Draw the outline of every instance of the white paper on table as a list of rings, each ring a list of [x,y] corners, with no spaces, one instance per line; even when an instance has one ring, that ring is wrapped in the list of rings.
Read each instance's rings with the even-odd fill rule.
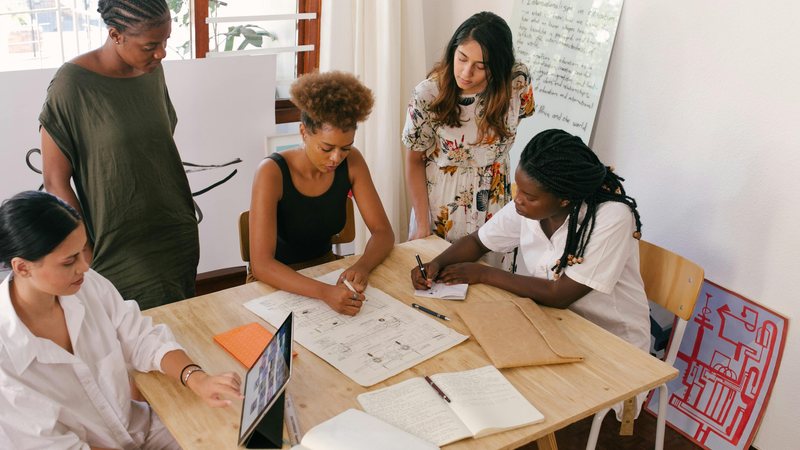
[[[466,297],[469,285],[465,283],[463,284],[457,284],[449,285],[444,283],[434,282],[429,289],[419,290],[414,291],[414,296],[422,297],[435,298],[449,300],[464,300]]]
[[[361,411],[354,409],[349,409],[312,428],[303,437],[300,445],[294,446],[291,450],[372,450],[376,449],[387,450],[438,450],[439,447],[418,437],[404,431],[377,418]]]
[[[278,326],[292,310],[295,314],[294,334],[295,341],[330,364],[357,383],[365,387],[371,386],[414,366],[464,341],[467,337],[431,318],[417,312],[409,306],[374,287],[368,286],[364,293],[367,299],[357,316],[348,316],[337,313],[321,300],[281,291],[252,300],[244,304],[246,308],[274,326]],[[336,270],[316,279],[333,285],[342,271]]]

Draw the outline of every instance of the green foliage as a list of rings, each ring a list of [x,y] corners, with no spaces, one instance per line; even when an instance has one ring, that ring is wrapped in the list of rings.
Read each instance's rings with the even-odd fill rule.
[[[232,51],[237,40],[242,39],[236,49],[242,50],[249,46],[262,48],[265,37],[273,41],[277,40],[277,36],[273,33],[257,25],[247,24],[247,25],[229,26],[227,32],[215,34],[211,38],[214,44],[213,48],[219,52],[219,46],[217,40],[218,37],[224,37],[225,41],[221,51]],[[174,22],[184,27],[191,27],[191,19],[190,0],[167,0],[168,6],[172,13]],[[187,41],[172,48],[182,57],[188,57],[191,53],[191,42]],[[216,17],[219,6],[226,6],[226,2],[209,0],[209,17]]]

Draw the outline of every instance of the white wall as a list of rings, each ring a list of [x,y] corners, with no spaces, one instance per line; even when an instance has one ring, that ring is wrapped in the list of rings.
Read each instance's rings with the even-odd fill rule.
[[[627,179],[629,191],[639,199],[646,238],[691,258],[705,268],[707,278],[793,319],[800,318],[800,308],[794,298],[796,286],[793,258],[800,250],[800,242],[795,231],[800,215],[794,205],[799,189],[797,174],[800,169],[800,139],[796,132],[800,115],[800,88],[797,76],[800,70],[800,31],[796,26],[800,5],[791,0],[763,3],[738,0],[721,5],[716,2],[629,2],[625,4],[598,115],[593,147]],[[797,330],[790,326],[781,369],[754,446],[763,449],[797,448],[796,399],[800,398],[800,389],[795,381],[800,375],[800,351]]]
[[[707,278],[789,317],[790,321],[800,318],[800,308],[795,298],[796,255],[800,254],[800,241],[795,230],[800,220],[800,211],[795,205],[800,188],[800,139],[797,132],[800,119],[800,28],[796,27],[800,6],[795,0],[780,0],[766,4],[741,0],[726,2],[625,2],[600,106],[592,147],[627,180],[626,189],[639,201],[645,238],[691,258],[705,268]],[[790,326],[781,368],[754,446],[761,449],[797,448],[797,421],[796,404],[800,391],[795,381],[800,377],[800,348],[796,345],[799,333]],[[475,1],[430,1],[424,23],[428,44],[428,61],[435,61],[453,30],[463,19],[480,10],[491,10],[510,20],[512,2]]]
[[[508,0],[502,2],[482,0],[436,0],[434,1],[425,1],[423,7],[425,11],[423,23],[426,43],[426,58],[428,72],[432,67],[442,57],[445,47],[453,33],[462,22],[475,13],[482,11],[491,11],[509,20],[513,2]]]

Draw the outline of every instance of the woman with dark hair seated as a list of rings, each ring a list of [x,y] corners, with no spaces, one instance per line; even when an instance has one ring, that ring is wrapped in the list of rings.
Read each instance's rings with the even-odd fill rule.
[[[577,137],[561,130],[547,130],[536,135],[523,150],[515,178],[518,188],[516,197],[477,231],[460,239],[425,266],[429,279],[425,279],[416,267],[411,272],[412,282],[417,289],[423,289],[436,279],[446,283],[483,283],[495,286],[547,306],[570,309],[644,351],[648,351],[650,342],[648,305],[639,269],[639,246],[641,224],[635,200],[626,194],[620,177],[598,159],[594,152]],[[519,247],[516,274],[473,262],[488,251],[510,251]]]
[[[353,146],[357,124],[367,119],[373,104],[373,93],[352,75],[341,72],[305,74],[293,83],[291,90],[291,100],[301,111],[300,132],[303,142],[300,147],[272,154],[259,165],[253,184],[249,223],[251,269],[255,278],[279,289],[322,300],[339,313],[356,315],[361,307],[370,272],[385,259],[393,247],[394,235],[362,154]],[[371,236],[362,256],[342,273],[336,285],[329,285],[299,274],[296,270],[333,260],[330,241],[345,225],[347,196],[351,192]]]
[[[227,398],[241,399],[239,374],[208,375],[185,354],[166,325],[153,325],[152,320],[142,315],[136,301],[125,301],[111,283],[89,267],[83,250],[87,240],[85,226],[76,210],[51,194],[31,191],[18,194],[0,205],[0,263],[13,271],[0,285],[0,412],[0,448],[53,448],[176,449],[180,448],[147,403],[132,400],[127,367],[142,371],[159,371],[181,382],[211,406],[228,406],[231,402]]]

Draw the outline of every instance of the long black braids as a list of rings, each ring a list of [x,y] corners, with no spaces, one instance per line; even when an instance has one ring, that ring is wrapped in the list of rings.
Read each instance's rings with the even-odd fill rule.
[[[137,27],[143,24],[146,28],[158,26],[170,19],[170,11],[168,6],[166,0],[99,0],[97,10],[103,20],[107,26],[116,28],[120,33],[124,32],[130,27]]]
[[[526,174],[540,183],[545,190],[559,198],[571,201],[568,219],[568,232],[563,254],[551,268],[558,277],[566,266],[581,263],[595,226],[596,213],[600,204],[609,201],[614,201],[627,204],[635,217],[636,229],[632,237],[640,239],[642,226],[635,199],[627,195],[622,184],[624,179],[614,173],[612,168],[604,165],[595,154],[581,139],[562,130],[552,129],[537,134],[526,146],[521,155],[520,166]],[[588,205],[583,220],[579,222],[579,213],[583,203]]]

